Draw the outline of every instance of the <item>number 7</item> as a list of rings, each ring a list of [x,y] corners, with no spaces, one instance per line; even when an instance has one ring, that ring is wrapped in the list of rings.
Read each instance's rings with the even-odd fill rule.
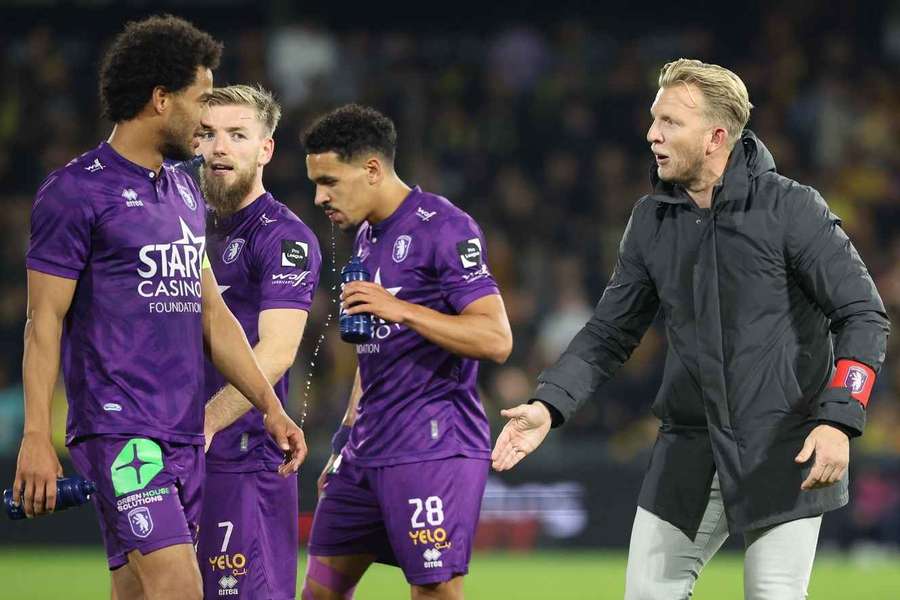
[[[226,529],[224,540],[221,549],[221,553],[226,553],[234,527],[232,521],[227,521],[216,524],[220,528],[225,527]]]

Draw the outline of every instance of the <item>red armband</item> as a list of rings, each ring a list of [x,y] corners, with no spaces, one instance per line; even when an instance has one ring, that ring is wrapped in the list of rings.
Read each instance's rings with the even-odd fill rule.
[[[849,359],[839,359],[837,363],[835,372],[829,387],[847,389],[852,397],[865,407],[868,403],[870,394],[875,382],[876,376],[874,370],[864,364]]]

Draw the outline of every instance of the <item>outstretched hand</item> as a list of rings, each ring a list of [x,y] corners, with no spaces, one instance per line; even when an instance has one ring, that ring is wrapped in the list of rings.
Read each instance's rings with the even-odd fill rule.
[[[551,415],[547,406],[540,402],[535,402],[531,404],[522,404],[509,409],[501,410],[501,415],[509,419],[498,437],[492,455],[492,466],[497,472],[511,469],[541,444],[549,431],[552,423]]]

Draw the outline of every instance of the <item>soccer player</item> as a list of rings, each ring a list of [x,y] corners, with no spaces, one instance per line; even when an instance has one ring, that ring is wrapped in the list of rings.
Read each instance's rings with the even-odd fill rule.
[[[288,370],[295,360],[319,276],[321,257],[317,238],[299,218],[264,189],[262,172],[274,153],[273,135],[282,110],[268,91],[243,85],[216,88],[205,99],[208,109],[201,119],[199,150],[206,159],[200,172],[202,191],[211,209],[207,229],[208,255],[225,302],[241,324],[254,349],[258,362],[284,404],[288,395]],[[225,378],[207,361],[206,397],[212,397],[206,408],[205,430],[211,443],[206,456],[207,475],[201,519],[198,554],[206,598],[216,598],[228,592],[246,598],[282,600],[295,598],[298,549],[298,493],[296,476],[282,478],[277,472],[284,454],[265,434],[263,418],[233,385],[222,388]]]
[[[32,212],[30,245],[27,254],[28,302],[23,371],[25,394],[25,425],[13,488],[29,517],[53,511],[60,465],[50,440],[51,397],[61,361],[69,405],[66,440],[77,471],[99,485],[94,499],[107,552],[114,599],[201,599],[202,583],[194,550],[204,469],[203,426],[204,343],[216,367],[266,415],[265,426],[292,459],[280,468],[284,474],[295,471],[306,450],[300,429],[291,421],[259,367],[239,325],[223,303],[205,257],[205,207],[192,180],[166,159],[190,159],[202,108],[201,99],[212,87],[212,74],[221,54],[221,44],[189,23],[167,15],[130,23],[114,40],[102,63],[100,91],[104,114],[116,124],[109,140],[50,174],[37,192]]]
[[[743,533],[745,552],[744,597],[751,600],[797,600],[805,598],[823,514],[848,503],[849,439],[863,434],[868,396],[884,358],[889,325],[881,300],[866,267],[819,192],[776,173],[773,155],[747,126],[751,107],[746,86],[734,72],[696,60],[680,59],[662,67],[646,139],[655,158],[652,193],[637,202],[623,236],[614,273],[591,318],[556,363],[541,374],[533,402],[502,412],[510,419],[498,438],[493,465],[501,471],[512,467],[542,442],[552,424],[558,426],[607,381],[629,356],[660,309],[665,319],[669,343],[663,383],[651,410],[662,422],[640,494],[632,531],[626,575],[626,600],[685,599],[691,595],[698,574],[731,533]]]
[[[370,108],[349,104],[321,117],[304,134],[308,176],[316,185],[315,202],[341,230],[357,229],[354,250],[372,275],[373,281],[347,283],[342,291],[343,308],[350,314],[368,313],[375,316],[374,338],[357,346],[358,369],[343,425],[334,439],[333,454],[320,479],[322,488],[311,534],[304,599],[348,598],[366,569],[375,561],[401,566],[415,598],[461,598],[489,465],[489,427],[475,388],[479,358],[503,363],[511,352],[512,337],[504,305],[486,262],[484,237],[473,219],[446,199],[406,185],[393,170],[397,135],[392,120]]]

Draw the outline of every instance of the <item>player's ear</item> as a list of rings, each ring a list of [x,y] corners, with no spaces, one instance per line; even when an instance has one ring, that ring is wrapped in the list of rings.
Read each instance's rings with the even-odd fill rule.
[[[364,165],[367,175],[367,180],[370,185],[379,185],[384,178],[384,163],[376,156],[371,156],[365,161]]]
[[[727,130],[721,127],[717,127],[712,130],[709,142],[707,146],[708,150],[708,154],[711,154],[720,148],[727,145],[729,135]]]
[[[265,166],[270,162],[273,156],[275,144],[274,139],[270,136],[263,141],[258,162],[258,166]]]
[[[157,86],[153,88],[151,95],[150,103],[155,113],[159,115],[163,114],[167,110],[172,101],[172,94],[162,86]]]

